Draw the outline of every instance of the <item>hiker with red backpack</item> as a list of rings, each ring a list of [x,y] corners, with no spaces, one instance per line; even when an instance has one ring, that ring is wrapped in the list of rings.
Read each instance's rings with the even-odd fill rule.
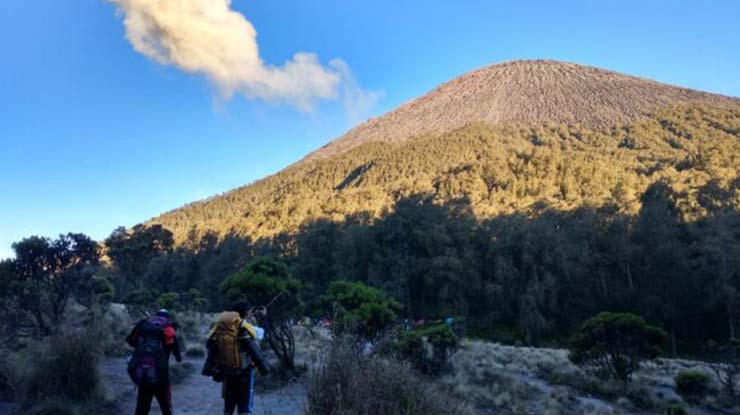
[[[176,333],[177,329],[176,324],[172,322],[169,312],[165,309],[160,309],[154,316],[140,321],[126,338],[126,342],[133,347],[134,351],[128,363],[128,371],[129,375],[138,388],[136,415],[149,415],[152,399],[156,398],[160,407],[162,415],[173,415],[169,374],[169,357],[173,354],[177,362],[182,361],[180,348]]]
[[[224,415],[232,415],[235,409],[239,415],[252,414],[254,398],[254,371],[255,367],[263,376],[271,370],[262,357],[257,342],[263,338],[265,331],[247,320],[252,313],[249,304],[244,301],[239,301],[228,310],[221,313],[209,335],[207,343],[208,355],[202,373],[207,376],[212,376],[215,381],[223,382],[222,395],[224,399]]]

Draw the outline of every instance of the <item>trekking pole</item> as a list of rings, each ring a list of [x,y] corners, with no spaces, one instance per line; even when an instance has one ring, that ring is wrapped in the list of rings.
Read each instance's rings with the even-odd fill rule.
[[[263,306],[265,309],[269,308],[272,304],[284,294],[284,292],[281,292],[279,293],[269,301],[267,305]]]
[[[253,306],[252,310],[259,309],[263,309],[264,311],[265,316],[267,313],[268,308],[272,306],[273,303],[281,297],[284,293],[285,292],[280,292],[275,296],[265,305],[254,307]],[[254,314],[254,311],[251,312]]]

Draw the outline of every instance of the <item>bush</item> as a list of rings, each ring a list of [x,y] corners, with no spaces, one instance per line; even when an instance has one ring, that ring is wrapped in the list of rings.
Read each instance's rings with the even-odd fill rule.
[[[688,415],[687,411],[681,406],[677,404],[669,404],[665,409],[665,415]]]
[[[451,354],[457,347],[458,343],[458,339],[448,324],[437,324],[416,329],[412,331],[403,333],[400,337],[397,344],[397,349],[401,356],[409,360],[414,366],[419,371],[426,374],[438,374],[446,366],[448,359]]]
[[[628,313],[612,313],[604,312],[586,321],[570,341],[570,347],[569,360],[585,369],[603,372],[623,382],[625,390],[633,373],[639,369],[642,361],[656,358],[661,353],[661,346],[667,339],[667,333],[659,328],[648,325],[642,317]]]
[[[355,339],[339,338],[334,344],[324,365],[310,373],[308,381],[308,415],[360,415],[373,414],[396,415],[472,415],[471,409],[453,397],[445,390],[418,377],[407,364],[377,357],[373,358],[362,354],[359,350]]]
[[[695,403],[699,402],[707,396],[711,388],[711,382],[710,378],[706,373],[698,371],[682,371],[675,377],[675,390],[686,402]]]
[[[180,311],[183,309],[182,302],[182,297],[179,293],[173,292],[167,292],[158,296],[156,301],[159,308],[163,308],[172,311]]]
[[[403,306],[382,291],[359,282],[335,281],[330,284],[326,294],[319,297],[318,308],[325,313],[334,316],[335,320],[334,329],[339,332],[357,334],[369,339],[373,339],[397,319],[397,313]]]
[[[41,401],[54,399],[76,401],[85,401],[99,397],[101,379],[98,369],[96,352],[91,341],[80,336],[66,336],[52,339],[46,352],[37,354],[25,383],[25,392],[23,402],[24,407],[29,407]]]
[[[13,360],[13,353],[6,349],[0,349],[0,401],[16,401],[19,397],[19,387],[21,383],[21,374],[17,366]]]

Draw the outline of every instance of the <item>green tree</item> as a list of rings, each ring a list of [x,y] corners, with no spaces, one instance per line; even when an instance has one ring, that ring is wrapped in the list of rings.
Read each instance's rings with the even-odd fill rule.
[[[182,297],[179,293],[173,292],[167,292],[158,296],[156,301],[159,307],[174,311],[178,311],[183,310]]]
[[[158,295],[155,291],[145,290],[136,290],[131,292],[123,299],[123,303],[128,307],[130,313],[140,317],[146,315],[155,305]]]
[[[326,294],[321,296],[318,302],[318,309],[334,317],[334,323],[338,330],[355,332],[369,339],[373,339],[383,330],[398,318],[397,314],[402,308],[401,304],[383,292],[360,282],[335,281],[330,284]]]
[[[18,301],[17,306],[26,313],[35,327],[44,335],[51,334],[59,325],[70,300],[82,290],[92,280],[94,268],[99,264],[99,255],[97,243],[84,234],[68,233],[54,240],[35,236],[27,238],[13,244],[16,257],[13,262],[18,282],[12,286],[19,291],[15,294]]]
[[[276,320],[282,320],[292,317],[297,317],[301,307],[300,295],[302,286],[300,282],[290,276],[289,269],[285,263],[269,257],[258,257],[247,265],[244,269],[226,278],[220,285],[220,292],[230,300],[245,299],[255,306],[265,305],[278,298],[271,306],[270,313]]]
[[[174,244],[173,233],[159,225],[136,225],[130,231],[122,227],[116,229],[105,241],[106,253],[118,267],[123,277],[128,283],[130,288],[142,289],[145,274],[151,261],[155,258],[171,251]]]
[[[296,317],[302,307],[300,297],[301,283],[290,276],[288,266],[284,263],[268,257],[259,257],[250,263],[241,271],[230,276],[223,281],[220,287],[221,293],[233,300],[240,299],[246,299],[253,304],[265,307],[265,312],[258,315],[261,324],[266,331],[266,338],[272,349],[278,357],[284,370],[295,371],[294,355],[295,351],[295,342],[291,329],[290,319]]]
[[[668,337],[665,331],[659,328],[648,325],[642,317],[628,313],[615,313],[603,312],[585,322],[578,331],[570,340],[570,348],[569,359],[574,363],[588,370],[596,370],[603,371],[622,382],[626,388],[634,372],[639,369],[642,361],[656,358],[661,352],[661,347],[666,341]]]

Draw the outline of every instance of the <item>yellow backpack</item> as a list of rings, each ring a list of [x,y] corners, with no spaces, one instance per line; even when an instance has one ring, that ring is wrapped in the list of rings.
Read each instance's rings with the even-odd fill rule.
[[[246,366],[243,360],[245,356],[240,351],[240,347],[238,338],[242,320],[240,316],[237,312],[223,312],[219,316],[211,335],[211,339],[217,348],[216,359],[216,364],[217,370],[224,374],[236,374]]]

